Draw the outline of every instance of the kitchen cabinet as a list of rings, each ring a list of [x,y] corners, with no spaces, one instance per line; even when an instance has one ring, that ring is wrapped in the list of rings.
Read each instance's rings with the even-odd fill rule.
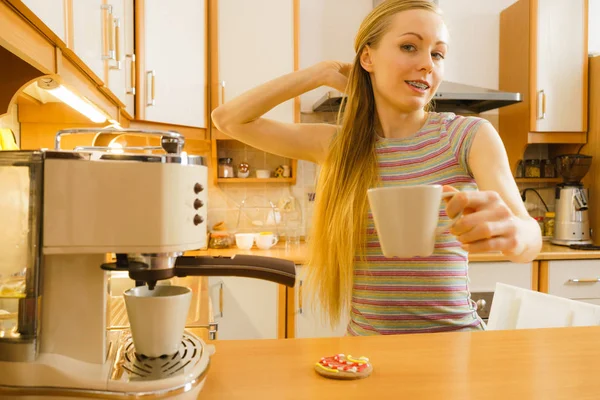
[[[562,0],[519,0],[500,13],[499,90],[522,93],[523,102],[499,109],[499,124],[500,134],[506,146],[511,166],[514,170],[527,145],[535,143],[560,144],[586,143],[587,125],[588,46],[587,27],[587,0],[575,0],[566,2]]]
[[[65,0],[22,0],[27,7],[64,42],[66,42],[65,4]]]
[[[537,290],[537,262],[531,263],[515,263],[507,261],[499,262],[469,262],[469,287],[471,292],[493,292],[498,282],[526,289]]]
[[[236,339],[278,339],[278,331],[279,285],[268,281],[248,278],[232,277],[211,277],[208,279],[209,285],[209,294],[213,309],[213,321],[218,324],[217,338],[221,340]]]
[[[559,260],[555,261],[542,261],[540,267],[540,291],[553,295],[595,304],[600,304],[600,260]]]
[[[225,102],[263,83],[294,71],[297,59],[298,45],[294,39],[297,28],[297,12],[294,8],[295,0],[259,0],[242,2],[237,0],[214,0],[217,5],[216,17],[217,27],[211,41],[218,50],[217,60],[211,64],[212,72],[211,86],[213,90],[210,107],[211,111]],[[265,114],[265,118],[291,123],[298,120],[299,108],[292,99],[279,105]],[[297,160],[291,160],[292,177],[288,178],[259,179],[254,177],[243,179],[219,179],[215,170],[213,177],[215,183],[225,182],[230,183],[296,183]],[[213,164],[217,164],[217,155],[222,142],[231,139],[220,132],[213,126],[211,130],[213,143]]]
[[[115,51],[111,38],[114,31],[111,26],[114,22],[112,16],[112,7],[108,4],[103,4],[103,0],[88,0],[84,1],[72,1],[73,50],[78,57],[85,63],[100,80],[105,81],[105,72],[106,60],[113,58]]]
[[[107,70],[107,85],[110,91],[114,93],[125,106],[125,110],[130,116],[134,116],[135,86],[135,65],[134,42],[134,4],[133,0],[110,0],[110,4],[112,8],[112,19],[110,27],[113,31],[113,35],[114,57],[108,61]]]
[[[572,0],[568,2],[560,0],[537,0],[537,14],[533,16],[538,29],[533,39],[535,53],[531,54],[533,67],[530,73],[530,80],[535,91],[532,95],[531,108],[531,131],[536,132],[585,132],[587,128],[587,23],[586,0]]]
[[[206,43],[207,35],[206,12],[207,7],[206,0],[179,0],[175,1],[153,0],[138,0],[136,4],[136,18],[140,20],[137,26],[137,52],[139,65],[138,96],[137,105],[138,119],[149,121],[203,128],[207,127],[207,58]],[[248,32],[237,30],[239,40]],[[241,70],[246,61],[235,66],[237,70]],[[255,2],[236,2],[245,4]]]
[[[219,97],[217,106],[265,82],[294,71],[294,17],[293,0],[256,0],[250,1],[228,0],[218,0],[218,71]],[[294,103],[293,99],[276,107],[267,113],[264,117],[284,122],[294,122]]]
[[[307,272],[306,267],[296,266],[296,284],[294,289],[295,295],[294,294],[295,303],[293,312],[295,320],[295,326],[294,337],[299,338],[334,337],[344,336],[350,319],[349,313],[346,315],[336,327],[331,327],[328,321],[324,319],[323,313],[310,301],[310,297],[304,289]]]

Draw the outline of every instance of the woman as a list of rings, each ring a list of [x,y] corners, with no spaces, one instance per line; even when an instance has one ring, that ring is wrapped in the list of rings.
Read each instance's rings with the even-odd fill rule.
[[[287,157],[312,161],[322,165],[317,191],[309,263],[309,281],[332,324],[338,323],[343,313],[350,311],[349,335],[367,335],[485,329],[468,292],[467,260],[468,252],[502,251],[513,262],[530,262],[541,249],[541,234],[538,225],[528,214],[519,196],[501,140],[492,126],[483,119],[427,111],[428,105],[443,78],[444,60],[448,53],[448,33],[437,7],[428,0],[387,0],[374,9],[362,23],[355,40],[356,57],[351,65],[334,62],[325,62],[278,78],[262,85],[219,107],[212,114],[215,125],[230,136],[257,148]],[[446,190],[460,190],[440,211],[440,225],[463,212],[451,229],[436,237],[435,253],[430,257],[414,259],[387,259],[383,257],[368,207],[367,188],[379,186],[416,184],[443,184]],[[348,97],[339,126],[320,124],[289,124],[267,120],[261,116],[277,105],[322,85],[327,85],[347,93]]]

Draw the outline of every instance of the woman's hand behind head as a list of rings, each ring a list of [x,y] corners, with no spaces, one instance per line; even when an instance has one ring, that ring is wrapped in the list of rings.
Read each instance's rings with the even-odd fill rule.
[[[324,75],[324,84],[333,88],[341,92],[345,92],[348,83],[348,79],[350,72],[352,68],[352,64],[335,61],[324,61],[320,63],[319,62],[318,66]]]

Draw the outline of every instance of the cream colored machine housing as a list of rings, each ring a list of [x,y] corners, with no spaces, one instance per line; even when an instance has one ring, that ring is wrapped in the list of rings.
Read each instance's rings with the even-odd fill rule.
[[[100,269],[104,253],[172,253],[201,248],[206,245],[206,224],[197,222],[206,220],[206,207],[194,208],[195,199],[200,199],[206,205],[207,189],[195,194],[196,185],[206,186],[207,166],[170,163],[128,161],[104,161],[61,159],[47,159],[44,168],[44,199],[43,252],[45,256],[44,279],[53,284],[44,286],[44,306],[42,310],[41,352],[59,353],[86,362],[103,363],[106,356],[106,340],[105,335],[107,308],[106,272]],[[70,301],[82,305],[64,315],[65,304]],[[91,268],[77,268],[77,262],[91,264]]]
[[[141,392],[160,392],[174,387],[197,386],[197,379],[207,367],[209,356],[204,344],[195,337],[190,338],[203,353],[183,373],[167,379],[137,382],[122,374],[109,377],[113,362],[120,356],[117,350],[126,339],[123,332],[107,332],[107,307],[108,285],[107,272],[100,268],[106,253],[149,254],[179,254],[184,251],[206,247],[206,235],[207,169],[202,158],[179,155],[134,156],[130,161],[127,156],[96,153],[36,152],[33,157],[43,160],[43,236],[40,295],[29,293],[33,301],[23,300],[23,304],[42,304],[31,310],[31,319],[41,310],[39,330],[30,337],[0,338],[2,353],[0,364],[0,394],[2,387],[53,387],[72,388],[61,393],[89,395],[93,391],[112,393]],[[34,204],[29,204],[29,219],[37,220],[41,217]],[[37,276],[37,266],[29,271]],[[28,317],[25,311],[20,319]]]
[[[194,208],[196,199],[207,204],[207,189],[196,194],[194,189],[197,184],[206,185],[207,175],[206,166],[165,163],[126,161],[101,161],[50,159],[45,162],[44,195],[44,254],[151,253],[177,252],[206,247],[206,224],[193,222],[198,215],[202,221],[206,221],[206,207]]]

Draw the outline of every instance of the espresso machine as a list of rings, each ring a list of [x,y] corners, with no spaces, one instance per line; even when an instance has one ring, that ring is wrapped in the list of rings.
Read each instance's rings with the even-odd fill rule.
[[[136,354],[130,330],[107,330],[107,316],[110,271],[125,271],[137,285],[147,285],[152,288],[161,280],[192,275],[205,276],[240,276],[267,280],[293,287],[295,279],[294,262],[279,259],[245,255],[229,257],[182,256],[185,251],[207,247],[207,167],[202,157],[182,153],[183,137],[176,132],[138,131],[134,132],[160,137],[162,153],[134,152],[125,147],[121,153],[92,149],[73,151],[60,151],[60,137],[66,134],[90,133],[89,129],[59,131],[54,150],[0,152],[0,334],[0,398],[90,398],[113,399],[146,398],[196,398],[204,383],[213,349],[197,336],[185,331],[178,353],[155,359]]]
[[[588,190],[584,188],[581,181],[590,168],[592,160],[591,156],[575,154],[556,156],[556,165],[558,174],[563,178],[563,183],[557,185],[555,195],[555,208],[556,212],[554,236],[551,240],[553,244],[569,246],[574,245],[588,245],[592,243],[588,214]]]

